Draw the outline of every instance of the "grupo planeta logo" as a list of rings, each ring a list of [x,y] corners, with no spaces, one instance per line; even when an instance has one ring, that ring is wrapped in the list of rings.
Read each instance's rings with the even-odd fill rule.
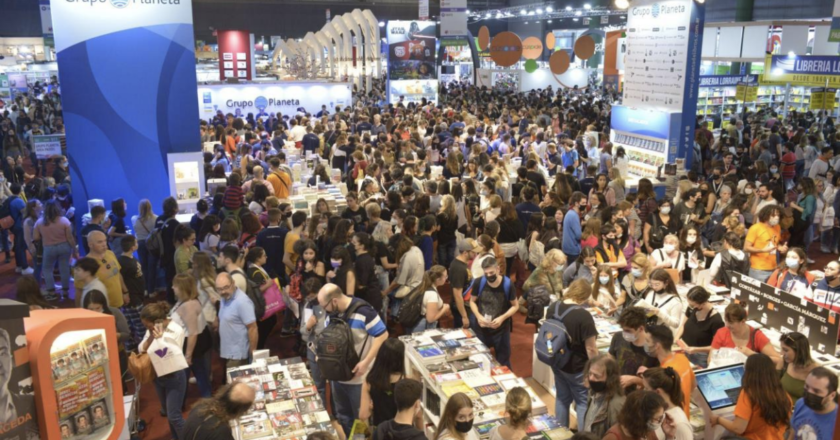
[[[150,5],[180,5],[182,0],[66,0],[66,2],[71,3],[85,4],[92,7],[101,5],[108,4],[117,9],[123,9],[127,7],[131,4]]]
[[[657,18],[659,15],[660,11],[660,7],[658,3],[656,3],[652,5],[651,10],[651,15],[655,18]]]
[[[119,9],[125,8],[129,3],[129,0],[110,0],[111,5]]]

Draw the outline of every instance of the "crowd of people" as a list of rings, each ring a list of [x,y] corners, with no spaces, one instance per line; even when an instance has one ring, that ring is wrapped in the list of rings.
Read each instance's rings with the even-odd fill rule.
[[[376,82],[377,91],[355,93],[356,106],[258,118],[219,114],[200,125],[202,141],[217,144],[203,156],[207,179],[225,179],[226,185],[198,204],[189,225],[178,222],[178,200],[142,201],[135,208],[116,198],[108,207],[93,207],[85,225],[73,210],[65,156],[41,162],[32,155],[31,134],[63,132],[59,93],[19,95],[0,117],[0,140],[5,158],[0,176],[0,209],[14,221],[0,236],[8,263],[13,253],[18,274],[17,297],[34,309],[55,307],[73,291],[76,306],[115,316],[122,368],[130,351],[148,352],[167,337],[181,346],[185,368],[155,378],[162,413],[169,420],[172,439],[191,438],[218,429],[247,410],[254,397],[246,387],[231,383],[213,394],[212,366],[218,357],[226,368],[248,364],[274,331],[295,338],[324,402],[330,387],[331,413],[345,435],[360,417],[379,427],[375,438],[425,438],[418,415],[421,384],[405,374],[403,343],[393,336],[435,328],[445,323],[474,331],[501,364],[510,367],[512,326],[540,324],[529,306],[555,296],[548,309],[561,314],[570,339],[571,361],[554,370],[556,393],[555,414],[563,426],[575,426],[580,439],[692,439],[688,402],[696,385],[692,365],[706,367],[719,349],[734,348],[746,357],[742,390],[732,419],[714,417],[710,424],[747,439],[823,439],[831,435],[836,416],[837,376],[813,362],[807,338],[795,332],[783,335],[779,353],[764,334],[748,327],[744,307],[732,302],[722,315],[710,304],[708,291],[697,286],[681,298],[674,280],[691,281],[706,268],[715,284],[729,285],[729,273],[739,272],[835,310],[840,310],[840,262],[832,259],[819,282],[808,271],[815,251],[837,254],[840,224],[836,218],[840,139],[829,116],[790,112],[786,117],[764,110],[733,116],[716,137],[699,118],[691,167],[675,188],[657,191],[652,177],[631,181],[628,152],[609,141],[611,106],[618,98],[614,93],[566,89],[514,93],[458,84],[442,86],[439,102],[381,104],[382,82]],[[306,186],[334,182],[333,168],[347,188],[346,209],[340,212],[327,199],[319,199],[312,211],[294,210],[289,202],[296,184],[286,153],[290,147],[321,158]],[[350,323],[356,360],[349,380],[328,380],[318,353],[318,338],[338,317]],[[458,393],[448,400],[434,438],[464,440],[475,416],[470,398]],[[522,439],[531,409],[527,392],[515,389],[507,393],[506,424],[491,432],[492,439]],[[598,334],[591,314],[580,306],[599,308],[622,326],[604,354],[595,347]],[[287,307],[284,313],[267,313],[263,294],[280,287]],[[204,399],[185,420],[181,409],[190,382]],[[419,294],[420,316],[411,320],[399,311]],[[525,325],[512,318],[519,312],[528,314]]]

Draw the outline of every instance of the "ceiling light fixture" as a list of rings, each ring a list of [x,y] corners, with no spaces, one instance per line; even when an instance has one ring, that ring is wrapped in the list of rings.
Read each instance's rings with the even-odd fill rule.
[[[520,12],[522,16],[523,16],[527,15],[528,11],[523,9],[524,10],[520,10],[522,11]]]
[[[499,12],[497,12],[495,18],[498,19],[502,18],[502,14]]]
[[[537,14],[543,14],[543,10],[540,8],[539,7],[536,11]]]
[[[551,13],[554,11],[553,8],[554,7],[549,6],[546,8],[546,12]]]
[[[584,9],[589,10],[591,9],[591,5],[587,3],[588,4],[584,4]]]
[[[577,11],[575,11],[575,16],[581,16],[582,14],[583,13],[579,10]]]
[[[629,1],[627,0],[616,0],[615,2],[615,6],[620,9],[627,9],[629,6]]]
[[[379,27],[384,27],[385,25],[386,24],[382,21],[381,21],[378,23]]]

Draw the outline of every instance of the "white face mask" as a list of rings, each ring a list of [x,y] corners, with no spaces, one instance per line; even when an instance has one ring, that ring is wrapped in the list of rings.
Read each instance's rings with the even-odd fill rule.
[[[663,245],[663,249],[666,253],[670,253],[674,251],[675,250],[675,246],[672,244],[665,244]]]
[[[690,244],[694,244],[696,241],[696,236],[687,236],[686,239],[686,243]]]
[[[650,431],[654,431],[654,432],[661,428],[662,423],[660,421],[659,423],[653,422],[649,422],[647,425],[647,429]]]
[[[745,190],[745,194],[749,195],[753,193],[753,189],[749,188],[746,188]]]
[[[790,269],[798,269],[800,264],[798,258],[786,258],[785,262],[786,266]]]
[[[662,207],[660,210],[661,213],[666,215],[670,213],[671,209],[670,205],[665,207]]]
[[[774,217],[769,220],[769,225],[772,226],[776,226],[778,225],[780,220],[779,219],[778,217]]]
[[[635,342],[637,338],[638,337],[634,334],[633,333],[624,331],[622,334],[623,338],[628,342]]]

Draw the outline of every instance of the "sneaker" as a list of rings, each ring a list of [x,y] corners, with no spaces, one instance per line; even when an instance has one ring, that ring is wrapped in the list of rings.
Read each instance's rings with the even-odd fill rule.
[[[34,269],[30,267],[29,268],[23,269],[21,273],[24,275],[31,275],[34,273]]]
[[[53,292],[48,292],[42,296],[47,301],[55,301],[59,299],[59,297]]]
[[[189,383],[192,384],[197,384],[197,381],[195,377],[190,377],[188,380]]]

